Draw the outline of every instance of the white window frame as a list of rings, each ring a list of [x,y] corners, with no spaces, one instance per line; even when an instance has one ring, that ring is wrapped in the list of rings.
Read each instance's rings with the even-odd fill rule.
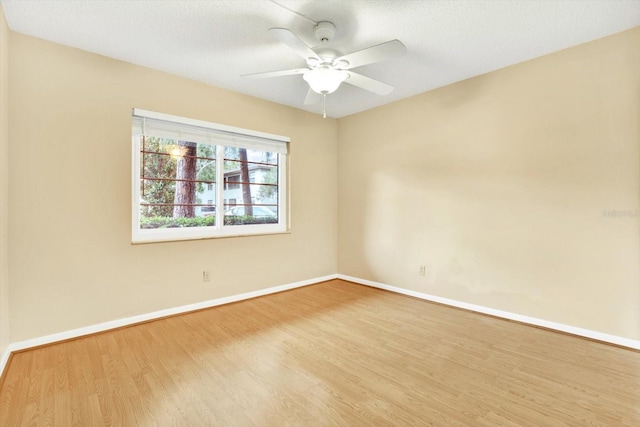
[[[288,144],[291,140],[287,137],[219,124],[139,109],[133,109],[132,142],[132,243],[145,243],[244,236],[289,233],[288,213],[289,207],[287,195],[288,191]],[[178,133],[183,125],[187,136],[190,129],[203,132],[213,139],[209,143],[216,146],[216,226],[155,229],[140,229],[140,196],[141,135],[147,132],[137,127],[147,119],[168,124]],[[223,163],[224,153],[225,141],[232,140],[237,141],[235,147],[252,148],[251,141],[262,141],[266,144],[286,144],[278,155],[278,223],[268,224],[224,225],[224,172]]]

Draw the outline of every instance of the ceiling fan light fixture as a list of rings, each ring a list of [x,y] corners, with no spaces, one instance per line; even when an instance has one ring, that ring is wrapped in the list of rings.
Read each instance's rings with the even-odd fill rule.
[[[309,85],[314,92],[325,95],[332,93],[337,90],[341,83],[349,77],[348,71],[332,69],[327,67],[320,67],[304,73],[303,78]]]

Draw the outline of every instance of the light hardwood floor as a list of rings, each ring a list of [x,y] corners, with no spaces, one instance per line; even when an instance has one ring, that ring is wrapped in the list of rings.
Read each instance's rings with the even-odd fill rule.
[[[416,425],[455,426],[531,426],[640,425],[640,353],[337,280],[307,287],[129,327],[15,354],[11,359],[0,394],[0,426],[284,426],[388,426]]]

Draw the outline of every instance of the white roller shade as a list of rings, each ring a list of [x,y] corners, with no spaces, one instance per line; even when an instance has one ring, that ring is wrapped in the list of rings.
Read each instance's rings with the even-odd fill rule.
[[[259,151],[275,152],[281,154],[287,154],[290,139],[287,137],[265,133],[208,122],[160,113],[137,109],[133,109],[132,127],[134,135],[143,135],[192,142],[252,149]]]

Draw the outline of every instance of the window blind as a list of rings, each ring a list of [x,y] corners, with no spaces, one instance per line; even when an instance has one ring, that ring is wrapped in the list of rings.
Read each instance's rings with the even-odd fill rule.
[[[133,109],[132,126],[134,135],[141,135],[208,144],[252,149],[259,151],[273,152],[287,155],[290,138],[286,137],[203,121],[138,109]]]

